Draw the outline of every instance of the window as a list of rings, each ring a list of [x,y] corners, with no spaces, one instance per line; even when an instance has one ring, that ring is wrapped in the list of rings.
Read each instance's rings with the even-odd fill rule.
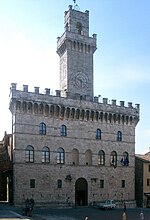
[[[118,131],[117,134],[117,141],[122,141],[122,135],[121,131]]]
[[[62,180],[59,179],[57,182],[57,188],[62,188]]]
[[[150,179],[147,179],[147,186],[150,186]]]
[[[26,162],[28,162],[33,163],[34,161],[34,148],[30,145],[29,144],[26,148],[25,153],[25,158]]]
[[[123,155],[122,159],[120,160],[122,161],[120,161],[123,166],[128,166],[129,164],[129,156],[127,152],[124,152]]]
[[[76,25],[78,33],[79,34],[81,35],[82,31],[82,24],[79,22],[77,22],[77,25]]]
[[[67,136],[67,127],[64,125],[62,125],[60,129],[61,136]]]
[[[104,180],[102,178],[100,181],[100,188],[104,188]]]
[[[150,165],[148,165],[148,170],[150,173]]]
[[[44,135],[46,135],[46,124],[42,122],[42,123],[39,124],[39,134]]]
[[[122,188],[125,188],[125,180],[122,180]]]
[[[72,164],[75,165],[79,165],[79,151],[77,149],[73,149],[71,152]]]
[[[30,188],[35,188],[35,179],[30,179]]]
[[[49,163],[50,161],[50,151],[48,147],[43,147],[42,152],[42,163]]]
[[[105,165],[105,155],[104,151],[100,150],[102,151],[99,151],[98,156],[98,165]]]
[[[96,139],[99,139],[100,141],[101,137],[101,131],[102,130],[98,129],[96,131]]]
[[[85,164],[88,165],[92,165],[92,152],[89,148],[89,150],[86,150],[85,155]]]
[[[114,150],[111,154],[111,165],[114,166],[115,169],[117,166],[117,154]]]
[[[57,151],[57,164],[64,164],[65,162],[65,153],[63,148],[59,148]]]

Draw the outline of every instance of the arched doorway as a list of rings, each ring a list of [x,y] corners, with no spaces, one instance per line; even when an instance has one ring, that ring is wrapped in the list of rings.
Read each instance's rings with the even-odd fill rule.
[[[88,204],[88,185],[86,179],[82,178],[80,178],[76,181],[75,186],[75,204],[78,206],[84,206]]]

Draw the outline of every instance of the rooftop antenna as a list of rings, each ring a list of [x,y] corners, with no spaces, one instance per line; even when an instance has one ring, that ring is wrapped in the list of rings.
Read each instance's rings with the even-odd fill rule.
[[[76,0],[73,0],[74,4],[74,10],[78,10],[79,12],[80,9],[78,5],[76,4]]]

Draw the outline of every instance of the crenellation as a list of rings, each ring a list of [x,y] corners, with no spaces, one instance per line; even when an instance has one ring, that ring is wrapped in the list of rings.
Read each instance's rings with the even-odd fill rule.
[[[46,95],[50,95],[50,89],[49,88],[45,88],[45,93]]]
[[[123,107],[124,107],[124,103],[126,103],[124,101],[120,101],[120,106]]]
[[[113,106],[116,106],[116,100],[112,99],[111,102]]]
[[[13,90],[17,90],[16,89],[17,84],[15,83],[11,83],[11,88],[9,89]]]
[[[103,98],[103,104],[108,104],[108,98]]]
[[[57,97],[61,97],[61,91],[59,90],[55,90],[56,94]]]
[[[133,102],[128,102],[128,106],[129,108],[133,108],[132,103]]]
[[[125,102],[124,101],[120,101],[120,105],[117,105],[116,100],[114,99],[111,100],[111,103],[108,103],[108,98],[103,98],[101,103],[98,96],[95,96],[92,102],[84,99],[81,100],[80,98],[80,94],[78,94],[76,93],[74,98],[76,99],[76,102],[74,102],[74,99],[70,98],[70,93],[66,91],[66,98],[61,96],[61,91],[59,90],[55,90],[56,94],[54,95],[53,95],[49,92],[52,91],[48,88],[45,88],[45,93],[39,93],[39,87],[34,86],[34,92],[29,92],[28,89],[28,85],[23,85],[23,91],[19,90],[17,90],[17,85],[16,83],[12,83],[11,92],[12,90],[12,98],[20,99],[24,98],[23,99],[27,101],[34,100],[38,100],[38,102],[45,102],[45,95],[47,95],[47,97],[46,99],[48,104],[61,103],[65,102],[67,106],[68,100],[70,101],[70,106],[77,108],[87,108],[91,109],[93,108],[99,110],[97,111],[114,112],[119,112],[123,114],[128,108],[128,112],[131,114],[134,114],[139,115],[140,106],[139,104],[135,104],[135,107],[133,107],[132,102],[128,102],[128,106],[125,106]],[[59,99],[54,99],[57,97]],[[82,104],[81,106],[81,102],[82,100]]]
[[[35,86],[34,89],[35,94],[39,94],[39,87]]]
[[[28,85],[23,85],[23,90],[24,92],[28,92]]]

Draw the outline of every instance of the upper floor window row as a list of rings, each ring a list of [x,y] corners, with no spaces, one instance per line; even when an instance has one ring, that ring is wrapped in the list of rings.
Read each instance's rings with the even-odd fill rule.
[[[44,135],[46,135],[46,124],[42,122],[39,124],[39,134]],[[63,136],[67,136],[67,126],[63,124],[63,125],[60,126],[60,135]],[[101,140],[102,136],[102,134],[101,129],[97,128],[96,131],[95,137],[97,140]],[[120,131],[117,132],[116,140],[118,141],[122,141],[122,132]]]
[[[39,124],[39,134],[44,135],[46,135],[46,124],[42,122]],[[63,136],[67,136],[67,129],[66,125],[61,125],[60,130],[60,135]]]

